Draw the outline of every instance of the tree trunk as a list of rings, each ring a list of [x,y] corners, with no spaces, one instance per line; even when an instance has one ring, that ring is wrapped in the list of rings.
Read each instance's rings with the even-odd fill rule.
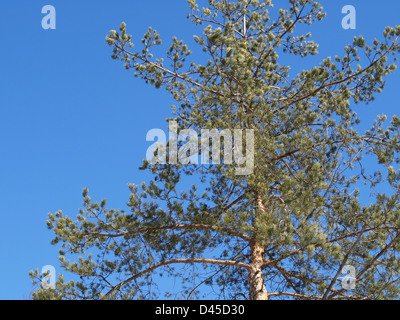
[[[257,242],[252,245],[251,260],[251,266],[249,271],[250,287],[250,300],[268,300],[268,295],[266,290],[262,273],[263,257],[263,248],[259,246]]]
[[[251,242],[251,258],[249,274],[250,286],[250,300],[268,300],[268,294],[264,284],[263,271],[262,267],[263,265],[264,251],[264,247],[260,244],[258,239],[257,220],[262,219],[266,219],[266,210],[263,204],[261,196],[258,194],[256,195],[257,203],[257,207],[254,226],[255,230],[254,236]]]

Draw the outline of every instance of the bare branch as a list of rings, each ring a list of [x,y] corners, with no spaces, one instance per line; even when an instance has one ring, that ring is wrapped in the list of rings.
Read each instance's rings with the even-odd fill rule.
[[[110,295],[115,291],[119,289],[123,286],[132,281],[160,267],[172,264],[187,263],[196,263],[211,264],[229,266],[234,266],[249,269],[250,267],[249,265],[241,262],[227,260],[205,259],[202,258],[198,259],[181,259],[167,260],[154,265],[125,280],[112,288],[109,292],[106,293],[104,299]]]

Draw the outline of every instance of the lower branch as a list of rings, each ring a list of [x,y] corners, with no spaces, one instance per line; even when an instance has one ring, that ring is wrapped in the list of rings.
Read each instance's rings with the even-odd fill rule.
[[[112,288],[109,292],[106,293],[104,298],[108,297],[111,294],[115,291],[119,289],[126,284],[156,269],[166,265],[181,263],[204,263],[220,265],[229,266],[235,266],[244,268],[249,269],[249,265],[244,263],[235,261],[227,260],[205,259],[200,258],[198,259],[179,259],[167,260],[154,265],[125,280]]]

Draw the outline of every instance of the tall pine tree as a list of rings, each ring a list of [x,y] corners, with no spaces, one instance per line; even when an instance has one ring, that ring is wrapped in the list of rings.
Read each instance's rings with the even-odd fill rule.
[[[304,57],[317,54],[318,45],[310,40],[311,34],[297,33],[298,25],[310,25],[326,16],[319,2],[311,0],[288,0],[284,9],[275,8],[272,0],[207,0],[202,8],[193,0],[188,0],[191,9],[190,20],[203,29],[203,33],[193,37],[201,51],[207,58],[205,64],[198,63],[184,42],[174,38],[164,58],[153,57],[154,49],[162,44],[159,33],[150,28],[143,38],[140,49],[135,49],[124,23],[105,38],[113,50],[113,58],[123,61],[125,68],[157,88],[165,88],[178,103],[173,116],[179,130],[192,129],[200,133],[203,129],[243,130],[243,147],[254,147],[254,166],[252,172],[237,175],[237,165],[223,162],[211,165],[144,162],[141,169],[153,172],[155,179],[148,184],[130,186],[129,212],[107,209],[105,200],[99,203],[91,200],[86,188],[83,193],[84,205],[75,221],[61,212],[49,215],[48,226],[56,234],[52,244],[61,244],[60,257],[63,269],[81,276],[81,281],[64,282],[61,275],[54,289],[39,289],[33,296],[37,299],[152,299],[160,297],[156,284],[160,274],[166,276],[172,287],[176,279],[182,279],[181,298],[196,299],[212,289],[218,299],[394,299],[399,297],[400,245],[400,171],[395,169],[400,149],[400,119],[396,116],[388,123],[385,116],[379,116],[368,130],[360,130],[360,121],[354,109],[358,103],[370,103],[385,86],[384,77],[395,70],[395,54],[400,52],[400,26],[384,29],[383,40],[367,45],[362,35],[344,48],[343,56],[323,59],[319,65],[294,75],[284,63],[288,55]],[[364,183],[374,191],[370,204],[362,204],[358,187]],[[365,165],[366,157],[377,160],[374,169]],[[245,130],[255,133],[251,145],[245,138]],[[381,185],[392,186],[392,192],[386,194],[379,191]],[[224,139],[223,147],[237,148]],[[187,180],[196,183],[190,188],[185,187]],[[38,271],[32,273],[32,278],[41,279]],[[171,160],[175,157],[170,151],[166,159]],[[272,22],[271,13],[278,17]],[[77,254],[80,259],[70,261]]]

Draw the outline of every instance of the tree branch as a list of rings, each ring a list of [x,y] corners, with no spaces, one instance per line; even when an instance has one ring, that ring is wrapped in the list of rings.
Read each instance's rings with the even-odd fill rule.
[[[241,262],[227,260],[205,259],[201,258],[199,259],[181,259],[167,260],[154,265],[125,280],[112,288],[110,291],[105,294],[105,298],[128,283],[156,269],[166,265],[182,263],[202,263],[219,265],[230,266],[235,266],[248,269],[250,268],[249,265]]]
[[[94,232],[92,233],[87,233],[84,237],[93,236],[103,236],[111,238],[121,237],[127,235],[137,234],[141,234],[154,231],[167,230],[167,229],[171,230],[188,229],[199,229],[199,230],[203,229],[210,230],[218,232],[225,232],[230,235],[238,237],[246,241],[250,241],[251,239],[250,237],[243,234],[234,230],[224,227],[207,225],[205,224],[183,224],[179,225],[172,225],[166,226],[152,227],[141,229],[131,231],[127,231],[115,234],[101,233]]]

